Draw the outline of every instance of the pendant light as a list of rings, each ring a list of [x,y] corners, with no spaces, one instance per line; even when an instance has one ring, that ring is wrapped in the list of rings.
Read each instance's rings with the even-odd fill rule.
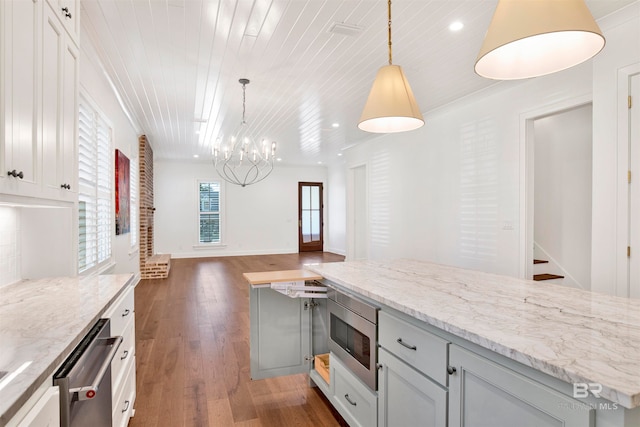
[[[483,77],[500,80],[521,79],[545,75],[566,69],[581,63],[591,58],[601,51],[605,44],[605,39],[601,31],[583,0],[499,0],[497,7],[475,64],[475,72]]]
[[[361,116],[358,126],[361,130],[374,133],[393,133],[414,130],[424,125],[424,121],[409,84],[400,66],[392,64],[391,19],[391,0],[388,0],[388,47],[389,65],[384,66],[379,69]]]

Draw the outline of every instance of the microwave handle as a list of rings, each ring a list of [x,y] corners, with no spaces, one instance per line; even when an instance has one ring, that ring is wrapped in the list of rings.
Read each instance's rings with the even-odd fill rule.
[[[106,356],[91,385],[87,386],[72,388],[69,391],[70,393],[77,394],[79,402],[80,401],[92,399],[97,395],[98,387],[110,365],[112,360],[115,356],[123,340],[123,336],[117,336],[104,339],[107,343],[107,345],[112,345],[112,348]]]

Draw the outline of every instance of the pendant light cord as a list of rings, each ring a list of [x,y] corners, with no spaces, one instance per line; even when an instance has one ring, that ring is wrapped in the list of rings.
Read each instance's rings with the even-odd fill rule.
[[[388,47],[389,65],[392,65],[392,50],[391,27],[392,23],[391,14],[391,0],[388,0]]]

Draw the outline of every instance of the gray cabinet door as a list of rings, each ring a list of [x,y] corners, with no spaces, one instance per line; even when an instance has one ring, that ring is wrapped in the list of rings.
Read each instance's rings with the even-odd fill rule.
[[[533,427],[594,427],[594,411],[586,405],[540,383],[476,354],[455,345],[450,345],[450,365],[456,368],[456,372],[449,379],[449,427],[500,427],[504,426]]]
[[[299,373],[308,372],[310,368],[311,346],[311,310],[304,304],[310,301],[306,298],[290,298],[275,291],[270,288],[256,288],[250,287],[250,358],[251,378],[255,380]]]
[[[439,427],[446,427],[447,419],[447,391],[407,365],[381,347],[379,351],[379,360],[381,368],[378,374],[379,389],[378,394],[379,399],[378,406],[378,427],[395,427],[399,426],[408,427],[422,426]]]

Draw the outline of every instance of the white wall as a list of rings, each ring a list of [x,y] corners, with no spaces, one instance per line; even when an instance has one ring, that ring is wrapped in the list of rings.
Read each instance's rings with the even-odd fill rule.
[[[562,268],[561,274],[565,276],[563,283],[589,290],[591,281],[592,175],[592,108],[590,104],[581,107],[539,119],[534,122],[535,130],[534,145],[535,157],[534,165],[535,172],[534,231],[535,243],[552,259],[544,258],[548,261],[552,261]]]
[[[325,223],[325,251],[339,254],[346,255],[346,235],[347,231],[346,220],[346,181],[344,164],[342,163],[328,168],[328,188],[332,191],[325,191],[325,198],[328,208],[324,211],[328,214]]]
[[[325,195],[332,194],[327,178],[327,169],[323,167],[291,167],[276,165],[270,176],[263,181],[243,188],[222,182],[222,246],[216,247],[198,245],[198,203],[197,180],[221,181],[210,162],[188,162],[156,160],[154,164],[154,202],[156,210],[154,220],[154,245],[156,253],[169,253],[175,258],[283,253],[294,253],[298,251],[298,181],[323,182]],[[325,234],[327,234],[327,211],[333,199],[325,197]]]
[[[620,66],[640,61],[638,3],[600,24],[607,38],[607,48],[595,60],[553,75],[517,82],[504,82],[426,114],[424,128],[404,134],[384,135],[373,141],[356,146],[347,152],[347,166],[367,163],[369,170],[369,187],[378,182],[390,190],[377,194],[371,189],[370,212],[385,212],[389,220],[370,229],[370,258],[410,257],[516,276],[520,274],[523,243],[521,237],[524,182],[523,176],[521,117],[547,106],[583,102],[594,94],[594,162],[593,227],[594,251],[600,254],[605,251],[613,252],[614,230],[610,224],[615,217],[611,207],[615,205],[614,169],[615,165],[615,113],[616,71]],[[597,268],[594,260],[594,282],[602,283],[601,290],[608,291],[613,279],[610,263]],[[629,22],[623,25],[610,24],[621,16]],[[603,242],[606,246],[594,249]]]
[[[20,212],[19,208],[0,205],[0,287],[16,282],[21,279],[20,265],[22,260],[20,235],[21,231],[20,220]]]
[[[87,95],[107,117],[113,127],[114,152],[118,148],[132,161],[138,158],[138,133],[125,114],[106,76],[101,67],[90,38],[83,26],[81,35],[80,76],[81,93]],[[139,255],[137,247],[132,247],[130,233],[115,236],[115,226],[114,224],[112,238],[112,256],[115,267],[109,272],[116,273],[130,273],[139,274]],[[113,205],[115,210],[115,195],[114,193]]]
[[[626,153],[628,148],[620,143],[617,126],[620,102],[626,105],[626,96],[618,97],[618,71],[627,66],[640,63],[640,4],[635,2],[632,6],[610,16],[600,23],[605,32],[607,43],[605,49],[593,60],[593,188],[592,265],[591,290],[615,294],[617,288],[624,291],[619,294],[626,294],[626,275],[617,273],[617,265],[620,260],[622,270],[626,270],[626,243],[623,235],[617,244],[616,229],[626,221],[625,212],[627,207],[621,208],[621,199],[617,197],[616,190],[620,184],[625,189],[626,167],[618,166],[618,153]]]

